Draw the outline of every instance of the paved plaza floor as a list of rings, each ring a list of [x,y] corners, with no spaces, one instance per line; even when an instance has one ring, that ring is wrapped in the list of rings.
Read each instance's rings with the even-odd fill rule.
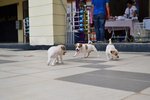
[[[73,57],[75,51],[68,50],[64,58],[64,64],[58,64],[54,66],[47,66],[47,50],[28,50],[12,49],[0,48],[0,100],[150,100],[150,52],[120,52],[120,59],[113,61],[106,61],[105,51],[99,51],[100,57],[98,57],[96,53],[92,52],[89,58],[84,58],[80,55],[76,57]]]

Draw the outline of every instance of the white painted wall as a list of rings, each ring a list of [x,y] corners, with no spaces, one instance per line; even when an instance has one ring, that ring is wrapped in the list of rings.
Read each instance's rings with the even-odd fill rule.
[[[52,45],[56,44],[65,43],[65,25],[66,27],[65,18],[65,12],[60,1],[61,0],[29,0],[29,15],[30,33],[30,44],[33,45]],[[67,0],[63,0],[63,1],[66,5],[67,1]]]
[[[52,45],[54,44],[53,31],[53,4],[52,0],[29,0],[29,21],[30,29],[29,27],[30,35],[30,44],[33,45]]]
[[[54,38],[55,44],[64,44],[66,39],[65,37],[66,33],[66,14],[65,10],[66,9],[67,5],[67,0],[62,0],[62,3],[61,0],[52,0],[54,1],[53,10],[53,18],[54,32]],[[64,8],[65,7],[65,9]]]

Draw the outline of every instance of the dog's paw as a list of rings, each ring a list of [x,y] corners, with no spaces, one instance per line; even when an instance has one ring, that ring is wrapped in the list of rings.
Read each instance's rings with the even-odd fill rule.
[[[77,55],[78,54],[74,54],[73,57],[76,57]]]
[[[58,62],[57,60],[56,64],[60,63]]]
[[[88,56],[84,56],[84,58],[88,58]]]

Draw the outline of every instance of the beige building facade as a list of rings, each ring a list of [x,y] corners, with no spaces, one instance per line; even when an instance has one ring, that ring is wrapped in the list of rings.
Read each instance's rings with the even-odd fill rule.
[[[21,20],[19,21],[23,22],[23,3],[24,1],[28,1],[29,21],[29,41],[30,45],[50,45],[59,44],[63,44],[65,43],[66,27],[66,12],[67,0],[0,0],[0,9],[5,9],[7,5],[8,7],[7,8],[10,8],[10,12],[11,12],[11,8],[9,7],[10,5],[14,5],[17,6],[17,10],[16,19],[14,19],[14,21]],[[20,29],[15,29],[13,30],[17,31],[17,40],[14,42],[20,43],[26,43],[25,37],[24,34],[23,23],[20,24],[22,24]],[[11,37],[15,35],[9,31],[5,30],[4,30],[0,32],[0,33],[4,34],[8,34],[7,37]],[[11,23],[7,21],[1,23],[1,21],[4,18],[0,17],[0,22],[2,27],[4,23]],[[7,14],[6,15],[5,17],[8,21],[7,17],[11,15]],[[9,41],[9,38],[4,39]],[[5,14],[0,13],[2,14],[0,15],[5,15]],[[9,30],[10,27],[8,27],[8,30]],[[1,41],[4,42],[8,42],[6,41]],[[15,24],[14,22],[13,25]],[[6,37],[5,35],[4,37]],[[11,41],[13,42],[15,41]],[[8,33],[9,32],[9,35]]]
[[[29,21],[29,41],[30,45],[48,45],[61,44],[65,44],[66,38],[66,13],[67,1],[70,1],[68,0],[0,0],[0,11],[6,6],[12,5],[15,4],[17,8],[16,11],[17,9],[16,19],[13,20],[17,21],[18,20],[23,22],[24,17],[23,16],[23,11],[24,13],[23,7],[23,3],[24,1],[28,1]],[[17,33],[15,42],[20,43],[27,43],[24,33],[23,25],[21,25],[21,28],[15,30]],[[6,39],[9,42],[9,38],[10,38],[13,36],[11,30],[6,33],[8,34]],[[3,26],[3,15],[1,12],[0,19],[0,26]],[[5,29],[4,31],[0,31],[1,34],[5,33]],[[150,16],[150,6],[149,7],[149,18]],[[0,42],[3,38],[1,35]],[[6,30],[9,30],[9,26],[8,26]],[[7,41],[1,41],[3,42],[7,42]],[[11,13],[11,8],[10,11]],[[73,0],[69,0],[71,1]],[[150,5],[150,1],[149,4]],[[8,20],[10,20],[9,18]],[[6,37],[5,35],[4,37]]]
[[[48,45],[61,44],[59,43],[63,44],[65,43],[66,25],[66,20],[65,22],[66,17],[65,6],[66,8],[67,1],[65,0],[33,0],[29,0],[29,13],[30,33],[30,44],[33,45]]]

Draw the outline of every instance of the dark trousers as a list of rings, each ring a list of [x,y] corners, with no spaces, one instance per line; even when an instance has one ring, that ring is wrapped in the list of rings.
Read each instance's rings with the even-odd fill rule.
[[[104,41],[105,35],[105,15],[103,14],[97,14],[99,15],[94,15],[94,24],[96,35],[96,40],[99,41]]]

